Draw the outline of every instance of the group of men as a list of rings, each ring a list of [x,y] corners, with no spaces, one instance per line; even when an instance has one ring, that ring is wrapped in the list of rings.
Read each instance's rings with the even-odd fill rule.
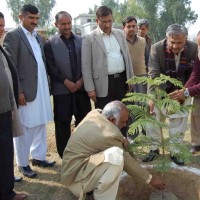
[[[10,128],[12,123],[11,110],[13,110],[14,100],[11,88],[4,73],[6,62],[11,71],[16,104],[19,105],[18,112],[22,136],[14,138],[14,145],[16,156],[16,161],[20,171],[26,176],[30,178],[36,177],[36,173],[32,170],[29,164],[29,153],[31,157],[32,166],[51,167],[56,163],[46,160],[47,145],[46,140],[46,123],[52,119],[47,73],[50,77],[50,89],[53,99],[56,145],[59,156],[63,159],[62,172],[62,182],[80,199],[84,199],[87,193],[92,191],[95,199],[116,199],[120,173],[124,170],[134,178],[138,178],[162,191],[166,185],[161,181],[153,178],[147,171],[140,167],[125,149],[127,144],[126,134],[120,131],[127,126],[129,116],[127,108],[120,102],[128,91],[147,93],[146,86],[138,85],[133,88],[127,85],[126,81],[134,76],[145,76],[149,75],[154,78],[164,74],[182,81],[184,85],[190,76],[197,53],[197,44],[187,40],[187,29],[181,25],[175,24],[169,26],[166,32],[166,39],[153,45],[150,52],[151,41],[147,34],[149,24],[147,20],[140,20],[137,25],[137,20],[132,16],[126,17],[123,21],[123,32],[112,27],[113,19],[112,10],[105,6],[100,6],[96,12],[96,22],[98,27],[93,31],[82,38],[72,33],[72,17],[67,11],[61,11],[55,15],[55,24],[59,33],[50,37],[43,46],[41,38],[35,31],[39,18],[39,10],[34,6],[29,4],[22,6],[19,17],[21,24],[17,28],[10,31],[6,34],[1,51],[0,85],[3,98],[0,99],[0,144],[0,152],[1,158],[0,163],[2,169],[0,173],[0,199],[26,199],[26,195],[16,195],[13,191],[14,178],[13,169],[13,144],[12,139],[15,129]],[[184,133],[186,129],[187,116],[177,116],[170,118],[171,127],[170,133]],[[198,89],[190,89],[192,80],[186,84],[187,89],[181,91],[186,96],[198,95]],[[154,159],[159,150],[155,146],[143,161],[148,162]],[[175,87],[167,85],[166,89],[173,99],[178,99]],[[198,151],[200,137],[196,126],[195,131],[194,148]],[[76,128],[71,136],[71,124],[72,116],[74,116]],[[172,154],[171,158],[178,165],[185,164]],[[91,111],[90,99],[94,102],[96,110]],[[155,129],[150,133],[159,139],[159,134]],[[198,72],[199,58],[195,63],[196,68]],[[194,69],[193,78],[197,74]],[[150,109],[154,112],[152,103]],[[140,29],[137,34],[138,25]],[[185,94],[188,90],[189,95]]]

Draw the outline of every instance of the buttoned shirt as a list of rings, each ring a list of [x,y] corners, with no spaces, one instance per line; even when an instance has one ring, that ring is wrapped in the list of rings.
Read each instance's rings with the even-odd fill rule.
[[[125,71],[125,65],[122,53],[121,54],[121,49],[119,44],[115,36],[112,32],[112,30],[110,34],[108,34],[105,33],[99,28],[101,35],[103,39],[106,50],[107,56],[107,57],[108,75],[113,74],[120,73],[124,71]]]

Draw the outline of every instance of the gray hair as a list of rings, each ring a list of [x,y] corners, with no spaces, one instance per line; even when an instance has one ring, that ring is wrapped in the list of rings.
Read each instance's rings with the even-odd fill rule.
[[[139,19],[137,25],[138,23],[138,26],[146,25],[144,26],[149,27],[149,20],[145,19]]]
[[[173,24],[169,26],[168,27],[166,31],[166,35],[167,37],[177,35],[183,34],[184,35],[187,37],[188,35],[188,31],[183,25],[177,24]]]
[[[102,114],[106,119],[110,119],[112,117],[116,118],[118,120],[120,119],[120,115],[122,110],[127,110],[128,112],[128,110],[125,105],[121,102],[116,100],[117,101],[113,101],[107,104],[103,109]]]

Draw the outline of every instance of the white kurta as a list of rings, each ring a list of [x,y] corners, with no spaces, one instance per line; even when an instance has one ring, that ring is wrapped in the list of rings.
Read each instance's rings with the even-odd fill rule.
[[[40,46],[34,34],[30,35],[29,31],[26,35],[28,39],[33,51],[38,64],[38,85],[36,99],[32,102],[27,102],[27,106],[19,106],[19,112],[21,123],[24,127],[32,128],[42,124],[45,124],[53,119],[52,111],[51,107],[49,90],[46,71],[44,63],[42,58],[42,54]]]

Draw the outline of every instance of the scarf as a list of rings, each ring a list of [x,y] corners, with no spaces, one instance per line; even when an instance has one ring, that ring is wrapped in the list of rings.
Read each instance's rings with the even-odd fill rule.
[[[184,84],[185,84],[186,80],[185,72],[187,68],[187,47],[185,46],[183,47],[183,51],[181,52],[179,66],[178,65],[178,70],[176,70],[175,57],[174,53],[169,49],[168,50],[167,44],[167,40],[165,40],[164,43],[165,62],[166,68],[166,75],[176,79],[180,81]],[[179,89],[179,88],[173,85],[173,84],[169,82],[167,83],[167,87],[166,89],[167,93],[173,92],[174,90]]]

